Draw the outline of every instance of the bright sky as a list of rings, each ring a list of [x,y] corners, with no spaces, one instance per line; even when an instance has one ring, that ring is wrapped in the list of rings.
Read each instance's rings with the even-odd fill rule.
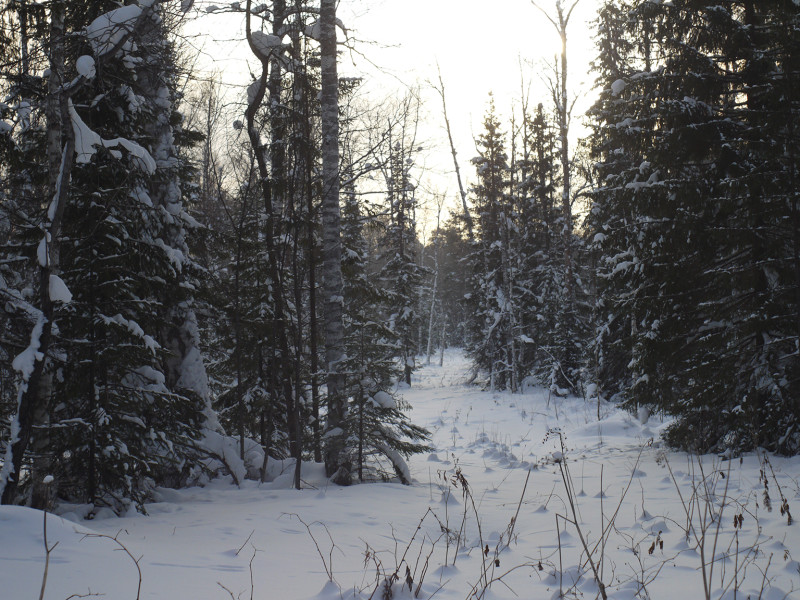
[[[493,92],[499,113],[507,117],[521,96],[522,76],[530,90],[530,104],[551,103],[542,80],[550,72],[544,61],[551,61],[561,48],[555,29],[528,0],[340,0],[339,16],[351,34],[357,52],[342,58],[341,74],[364,76],[370,96],[377,101],[401,93],[404,87],[418,85],[436,81],[436,63],[440,65],[447,92],[448,110],[463,175],[469,179],[473,173],[469,161],[475,154],[474,138],[480,131],[489,91]],[[593,77],[587,74],[594,52],[589,23],[595,13],[600,0],[581,0],[573,13],[569,31],[570,83],[573,93],[583,93],[586,97],[576,105],[575,118],[579,119],[591,103],[590,87]],[[429,89],[425,95],[427,120],[421,134],[431,140],[425,166],[430,170],[423,177],[422,185],[457,199],[457,186],[444,130],[438,96]],[[218,39],[240,39],[244,36],[242,15],[206,15],[194,26]],[[209,47],[209,52],[226,83],[247,86],[246,69],[241,62],[248,52],[216,51]],[[556,0],[539,0],[539,4],[553,15]],[[201,11],[214,2],[197,1],[195,7]],[[576,122],[573,133],[580,128]],[[217,1],[219,7],[227,4]]]
[[[387,74],[377,73],[364,58],[354,57],[357,67],[365,69],[375,78],[367,84],[387,93],[394,88],[437,80],[436,63],[440,66],[446,88],[449,116],[463,176],[471,180],[473,172],[469,160],[476,155],[473,139],[481,130],[489,92],[493,93],[498,111],[507,117],[521,96],[522,77],[530,90],[530,102],[533,107],[541,100],[547,107],[550,100],[542,78],[550,74],[545,62],[551,62],[560,49],[560,40],[551,23],[527,0],[341,0],[339,13],[357,40],[374,41],[380,45],[356,44],[371,61],[386,70]],[[573,13],[568,32],[569,75],[572,89],[588,96],[576,105],[576,119],[588,108],[592,97],[587,92],[594,77],[587,75],[589,62],[595,57],[589,21],[593,18],[599,4],[598,0],[581,0]],[[444,131],[439,98],[434,92],[426,94],[428,126],[424,132],[432,138],[433,148],[426,165],[432,170],[423,179],[422,184],[449,195],[456,203],[457,185]],[[539,0],[539,5],[555,15],[555,0]],[[576,122],[573,133],[581,129]]]

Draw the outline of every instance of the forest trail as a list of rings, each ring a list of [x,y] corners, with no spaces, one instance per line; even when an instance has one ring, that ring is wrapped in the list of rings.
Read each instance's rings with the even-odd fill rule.
[[[717,498],[726,500],[717,552],[727,553],[713,575],[713,598],[728,598],[735,566],[748,565],[743,589],[758,598],[766,566],[772,586],[762,597],[775,600],[800,589],[800,543],[778,511],[778,490],[771,479],[774,512],[764,512],[759,456],[723,463],[714,457],[704,457],[701,463],[658,447],[658,421],[642,424],[629,414],[603,404],[598,422],[596,405],[582,399],[549,397],[544,389],[532,389],[523,394],[492,393],[467,384],[469,362],[459,351],[450,351],[443,367],[434,364],[417,369],[410,389],[399,390],[411,407],[410,418],[431,431],[433,450],[410,459],[414,486],[383,483],[339,487],[328,484],[319,465],[303,465],[304,490],[292,490],[290,470],[266,485],[247,480],[239,489],[227,479],[213,481],[204,487],[160,491],[158,501],[147,505],[148,514],[76,523],[49,516],[48,543],[53,546],[46,599],[62,600],[72,594],[98,593],[114,599],[135,598],[138,581],[136,565],[109,536],[117,538],[139,561],[142,574],[141,600],[223,600],[232,597],[265,600],[367,598],[398,568],[393,592],[397,598],[413,598],[403,586],[407,567],[420,598],[463,600],[495,578],[482,597],[494,599],[517,598],[595,597],[598,589],[579,538],[585,537],[613,598],[649,598],[699,597],[703,586],[696,541],[684,534],[686,516],[665,458],[688,503],[703,467]],[[0,547],[0,579],[5,586],[3,598],[25,600],[38,597],[44,558],[41,514],[26,508],[0,509],[0,539],[15,541]],[[775,457],[770,460],[787,501],[797,502],[799,470],[795,462]],[[565,454],[577,514],[572,514],[560,468]],[[733,528],[733,515],[745,513],[744,526]],[[555,427],[563,433],[566,452],[552,432]],[[657,542],[664,544],[651,554],[646,551]],[[579,522],[581,533],[563,517]],[[605,528],[603,550],[596,546]]]

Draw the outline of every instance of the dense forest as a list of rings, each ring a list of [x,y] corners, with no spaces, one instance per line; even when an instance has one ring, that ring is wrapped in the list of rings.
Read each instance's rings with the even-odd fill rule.
[[[595,20],[594,98],[586,138],[574,143],[574,101],[568,57],[573,2],[534,2],[563,40],[542,98],[520,97],[515,114],[503,120],[490,97],[471,161],[461,165],[450,140],[459,200],[450,210],[422,184],[421,95],[414,91],[374,106],[361,94],[362,80],[338,74],[339,50],[350,41],[334,0],[239,2],[203,11],[241,13],[255,70],[232,104],[229,89],[192,73],[193,48],[181,35],[192,1],[6,0],[0,3],[0,472],[2,503],[48,508],[60,500],[122,510],[143,505],[155,486],[190,486],[222,472],[267,481],[270,459],[293,458],[298,488],[302,461],[322,462],[336,484],[390,479],[410,483],[405,458],[426,448],[427,432],[415,424],[401,393],[419,364],[437,360],[446,347],[465,347],[473,363],[473,384],[511,393],[541,384],[554,396],[575,395],[592,405],[607,402],[675,417],[666,441],[693,452],[740,452],[759,447],[789,455],[800,452],[800,125],[800,8],[793,0],[603,0]],[[448,134],[446,72],[436,88]],[[435,208],[423,237],[419,215],[422,205]]]

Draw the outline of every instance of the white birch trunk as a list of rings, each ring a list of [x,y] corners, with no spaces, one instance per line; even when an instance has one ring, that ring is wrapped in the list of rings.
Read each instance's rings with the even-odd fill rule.
[[[443,116],[450,146],[455,171],[462,205],[463,214],[468,230],[468,240],[471,244],[474,240],[473,228],[474,226],[472,216],[469,210],[467,202],[467,194],[462,181],[455,145],[452,137],[450,124],[448,116],[447,109],[444,82],[439,71],[439,82],[440,86],[436,89],[440,95],[442,102]]]
[[[323,195],[323,296],[323,304],[328,396],[328,431],[338,430],[345,418],[344,377],[339,371],[339,364],[344,356],[343,313],[343,287],[341,267],[341,257],[339,187],[339,161],[338,82],[336,26],[336,0],[320,0],[321,97],[322,161]],[[338,436],[330,436],[325,454],[327,474],[342,482],[349,479],[348,467],[342,464],[343,440]]]

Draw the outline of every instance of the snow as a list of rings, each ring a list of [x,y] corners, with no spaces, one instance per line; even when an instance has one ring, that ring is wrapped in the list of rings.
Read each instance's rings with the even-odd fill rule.
[[[215,431],[209,430],[205,430],[201,445],[204,450],[214,457],[218,458],[226,469],[235,477],[235,481],[242,482],[247,474],[247,470],[244,461],[239,457],[238,439],[223,435]]]
[[[135,5],[129,5],[115,9],[96,18],[86,29],[86,36],[96,56],[101,56],[113,50],[134,27],[142,12],[142,7]],[[130,42],[123,43],[123,49],[130,49]]]
[[[341,436],[344,432],[342,428],[336,427],[326,432],[323,436],[323,438],[327,439],[339,436]]]
[[[95,61],[91,56],[83,55],[76,60],[76,69],[79,74],[86,79],[90,79],[94,77],[96,73]]]
[[[116,324],[128,330],[134,336],[141,339],[145,346],[155,355],[160,348],[160,346],[156,340],[149,335],[145,334],[140,325],[134,321],[128,320],[118,313],[112,317],[101,316],[101,319],[108,325]],[[163,379],[163,375],[159,373],[155,375],[145,375],[151,379]]]
[[[140,145],[124,138],[116,138],[111,140],[103,140],[103,145],[108,148],[112,148],[118,145],[124,147],[132,158],[134,163],[142,170],[149,174],[154,174],[156,169],[156,163],[147,151]]]
[[[389,394],[384,391],[378,391],[373,397],[373,399],[378,406],[382,408],[389,409],[396,409],[397,407],[395,399]]]
[[[400,473],[403,482],[411,483],[412,479],[411,472],[408,465],[399,452],[398,452],[386,444],[380,442],[376,442],[378,447],[391,462],[395,469]]]
[[[102,145],[102,141],[101,137],[87,126],[77,113],[70,98],[69,103],[69,110],[73,127],[75,141],[76,163],[81,164],[85,164],[91,161],[91,157],[97,152],[96,148]]]
[[[321,35],[321,24],[319,20],[315,20],[314,22],[310,24],[305,27],[304,34],[308,37],[317,41],[320,41]],[[337,18],[335,22],[337,27],[341,29],[347,37],[347,29],[341,19]]]
[[[40,339],[45,322],[44,317],[40,317],[31,332],[29,346],[15,357],[12,363],[12,368],[16,371],[20,373],[25,381],[29,380],[34,368],[35,361],[43,358],[42,353],[38,351],[40,347]]]
[[[67,304],[71,302],[72,298],[72,294],[63,280],[58,276],[52,273],[49,278],[49,296],[52,301]]]
[[[626,87],[626,82],[621,79],[617,79],[611,84],[611,89],[613,96],[619,96]]]
[[[261,87],[261,83],[259,80],[255,80],[248,86],[247,91],[247,99],[248,105],[252,105],[255,101],[258,93]]]
[[[620,272],[625,271],[636,264],[634,261],[622,261],[617,263],[611,273],[611,275],[615,275]]]
[[[48,248],[48,243],[49,233],[46,233],[42,238],[39,243],[37,247],[37,260],[39,265],[43,267],[47,267],[49,263]]]
[[[256,51],[266,57],[270,55],[274,50],[279,49],[282,45],[282,41],[279,36],[273,35],[260,31],[254,31],[251,35],[252,44]]]
[[[85,164],[90,162],[98,147],[115,148],[120,145],[127,150],[134,165],[149,174],[155,173],[156,163],[149,153],[137,143],[124,138],[116,138],[109,140],[105,140],[98,134],[88,127],[78,114],[70,98],[69,103],[69,111],[73,127],[75,141],[76,163]]]
[[[319,20],[315,20],[312,24],[306,26],[304,33],[308,37],[317,41],[321,40],[320,39],[321,26]]]
[[[780,513],[778,484],[791,506],[800,499],[798,460],[769,456],[777,477],[768,482],[775,509],[765,510],[760,470],[770,473],[762,454],[752,453],[733,461],[669,452],[659,444],[659,435],[668,424],[659,414],[631,415],[605,403],[574,398],[551,398],[539,387],[524,394],[490,393],[465,384],[469,363],[458,351],[447,351],[444,366],[428,365],[414,373],[412,387],[403,391],[414,421],[432,431],[433,452],[412,457],[406,465],[414,486],[385,483],[339,487],[326,482],[322,465],[303,464],[303,490],[291,490],[293,462],[269,460],[269,484],[246,479],[237,488],[228,476],[183,490],[159,489],[145,516],[131,513],[121,518],[107,518],[107,511],[79,524],[48,514],[48,543],[52,548],[45,598],[56,600],[90,592],[109,598],[136,598],[139,579],[135,562],[117,545],[122,543],[140,563],[142,600],[212,600],[253,597],[295,600],[385,597],[375,588],[398,569],[400,577],[392,589],[393,598],[415,598],[404,585],[407,564],[420,599],[457,600],[477,596],[494,600],[559,598],[596,598],[598,590],[576,527],[562,517],[573,518],[561,469],[568,469],[582,534],[600,564],[609,598],[627,600],[705,597],[699,549],[700,522],[705,506],[722,518],[706,529],[704,553],[717,555],[709,590],[712,598],[740,598],[793,598],[800,589],[800,538]],[[38,598],[44,562],[43,513],[24,507],[2,506],[0,510],[0,572],[4,598]],[[231,438],[217,437],[214,442],[230,457],[239,457]],[[74,520],[89,512],[87,506],[62,506],[61,511]],[[485,567],[498,580],[482,595],[481,574]],[[685,504],[693,500],[694,529],[687,534]],[[257,445],[248,449],[247,469],[259,460]],[[468,484],[469,495],[453,484],[458,472]],[[734,528],[734,515],[743,514],[743,525]],[[551,432],[560,427],[564,442]],[[478,529],[471,502],[482,526]]]
[[[22,100],[18,103],[17,110],[17,117],[19,121],[23,123],[29,121],[32,108],[30,102]]]
[[[155,243],[166,255],[171,264],[179,271],[181,272],[185,259],[183,252],[166,244],[162,239],[156,239]]]
[[[188,345],[190,349],[186,352],[181,364],[180,375],[176,385],[180,388],[189,389],[193,391],[206,401],[210,402],[211,395],[207,373],[204,364],[202,355],[199,349],[199,335],[196,317],[194,311],[190,311],[184,326],[190,337]]]

